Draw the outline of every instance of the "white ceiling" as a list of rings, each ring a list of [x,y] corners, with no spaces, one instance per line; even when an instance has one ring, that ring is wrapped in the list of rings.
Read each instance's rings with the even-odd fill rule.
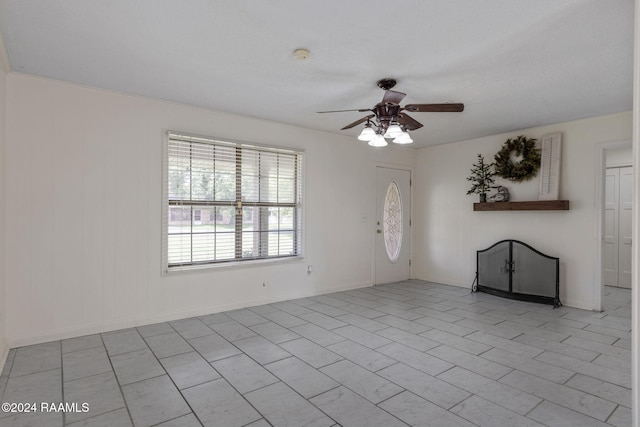
[[[0,26],[12,70],[96,87],[172,101],[354,136],[361,130],[361,126],[344,132],[338,129],[364,115],[360,113],[315,114],[322,110],[369,108],[381,100],[383,92],[375,86],[378,79],[391,76],[399,81],[394,89],[408,94],[403,103],[463,102],[466,108],[463,113],[411,113],[424,127],[412,133],[416,146],[427,146],[632,109],[633,0],[352,0],[348,1],[256,0],[0,0]],[[291,53],[300,46],[312,51],[308,61],[296,61]]]

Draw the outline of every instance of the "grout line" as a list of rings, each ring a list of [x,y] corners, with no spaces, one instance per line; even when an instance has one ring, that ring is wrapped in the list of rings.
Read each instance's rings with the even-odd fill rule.
[[[132,425],[135,425],[129,408],[128,403],[125,397],[118,377],[113,366],[111,359],[106,348],[102,334],[99,334],[104,347],[105,347],[105,351],[110,367],[111,365],[111,370],[113,374],[119,389],[121,397],[125,406],[124,406],[129,416]]]
[[[164,372],[164,373],[171,382],[191,412],[198,421],[199,422],[204,425],[194,410],[191,405],[185,397],[180,389],[159,359],[149,346],[151,353],[156,359],[156,361],[160,366]],[[169,325],[192,349],[202,357],[202,355],[194,349],[189,342],[171,325]],[[149,345],[145,338],[140,335],[138,330],[138,333],[147,346]],[[188,414],[183,414],[178,417],[174,418],[175,419],[186,415]],[[147,378],[147,379],[139,381],[138,382],[147,380],[151,378]],[[152,378],[157,378],[163,375],[161,375]],[[165,420],[160,423],[167,421],[169,420]],[[130,385],[136,383],[131,383]]]
[[[60,341],[60,370],[61,392],[61,396],[62,402],[66,402],[65,397],[64,388],[65,390],[64,371],[63,357],[62,348],[62,341]],[[62,411],[62,416],[63,426],[67,424],[66,421],[66,411]]]
[[[546,401],[546,400],[540,397],[541,401],[536,405],[529,411],[523,416],[527,417],[529,417],[527,416]],[[537,397],[539,398],[538,396],[533,395],[531,396]]]

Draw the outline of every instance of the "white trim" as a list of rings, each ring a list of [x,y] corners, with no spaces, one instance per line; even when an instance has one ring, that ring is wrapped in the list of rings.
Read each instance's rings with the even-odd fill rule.
[[[639,376],[640,328],[636,327],[639,323],[640,297],[638,267],[640,263],[640,253],[637,248],[640,241],[640,206],[638,194],[639,180],[638,166],[640,166],[640,0],[635,0],[634,53],[633,90],[633,110],[632,115],[633,125],[632,136],[633,140],[632,153],[632,161],[635,166],[633,173],[633,187],[632,242],[636,242],[632,247],[632,312],[631,353],[632,357],[631,362],[632,371],[631,380],[632,398],[631,402],[632,414],[632,426],[640,426],[640,380]]]
[[[615,168],[620,168],[631,167],[634,165],[631,163],[611,163],[613,164],[606,165],[606,169]]]
[[[168,156],[169,134],[170,133],[167,129],[163,134],[162,161],[162,184],[161,189],[162,193],[160,199],[161,200],[160,213],[161,217],[160,222],[161,250],[160,257],[161,255],[161,276],[166,276],[168,272],[168,235],[167,231],[168,225]]]
[[[604,310],[604,296],[602,258],[602,250],[604,227],[604,188],[605,172],[607,168],[606,161],[605,150],[626,147],[633,143],[629,140],[617,140],[597,143],[595,147],[595,204],[595,225],[594,242],[595,248],[594,255],[594,277],[592,286],[593,298],[593,305],[592,310],[600,312]]]

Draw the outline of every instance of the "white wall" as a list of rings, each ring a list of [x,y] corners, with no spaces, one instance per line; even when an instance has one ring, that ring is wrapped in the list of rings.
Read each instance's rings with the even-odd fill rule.
[[[9,66],[1,34],[0,37],[0,366],[3,366],[8,352],[8,348],[6,336],[6,313],[7,305],[5,295],[5,211],[5,168],[6,122],[5,118],[6,114],[6,81],[9,70]]]
[[[381,163],[412,167],[415,150],[388,148],[374,151],[356,139],[212,111],[109,92],[13,73],[7,76],[6,243],[7,323],[9,345],[13,346],[276,301],[369,285],[373,282],[373,256],[375,201],[375,165]],[[237,269],[221,268],[161,277],[161,189],[163,133],[165,129],[304,149],[306,153],[305,200],[306,254],[305,261]],[[313,273],[307,276],[307,265],[313,265]]]
[[[471,286],[475,273],[475,252],[503,239],[518,239],[547,254],[560,258],[561,301],[566,305],[593,310],[594,263],[596,235],[595,212],[595,144],[599,142],[630,139],[632,131],[632,112],[617,114],[533,128],[487,137],[421,149],[417,156],[414,218],[416,218],[414,231],[415,251],[414,275],[420,279],[462,286]],[[472,204],[478,201],[478,195],[465,195],[470,185],[466,179],[478,153],[484,154],[486,160],[493,161],[493,157],[507,138],[523,134],[528,137],[539,138],[544,134],[561,131],[563,138],[560,190],[560,198],[570,200],[570,211],[474,212]],[[538,200],[538,177],[521,184],[502,181],[509,189],[514,201]]]

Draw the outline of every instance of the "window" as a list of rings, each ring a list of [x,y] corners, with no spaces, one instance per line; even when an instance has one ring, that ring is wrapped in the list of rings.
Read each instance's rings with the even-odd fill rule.
[[[165,200],[163,249],[166,268],[273,258],[302,256],[302,208],[301,201],[302,153],[297,151],[262,147],[243,143],[235,143],[168,132],[165,171]]]

